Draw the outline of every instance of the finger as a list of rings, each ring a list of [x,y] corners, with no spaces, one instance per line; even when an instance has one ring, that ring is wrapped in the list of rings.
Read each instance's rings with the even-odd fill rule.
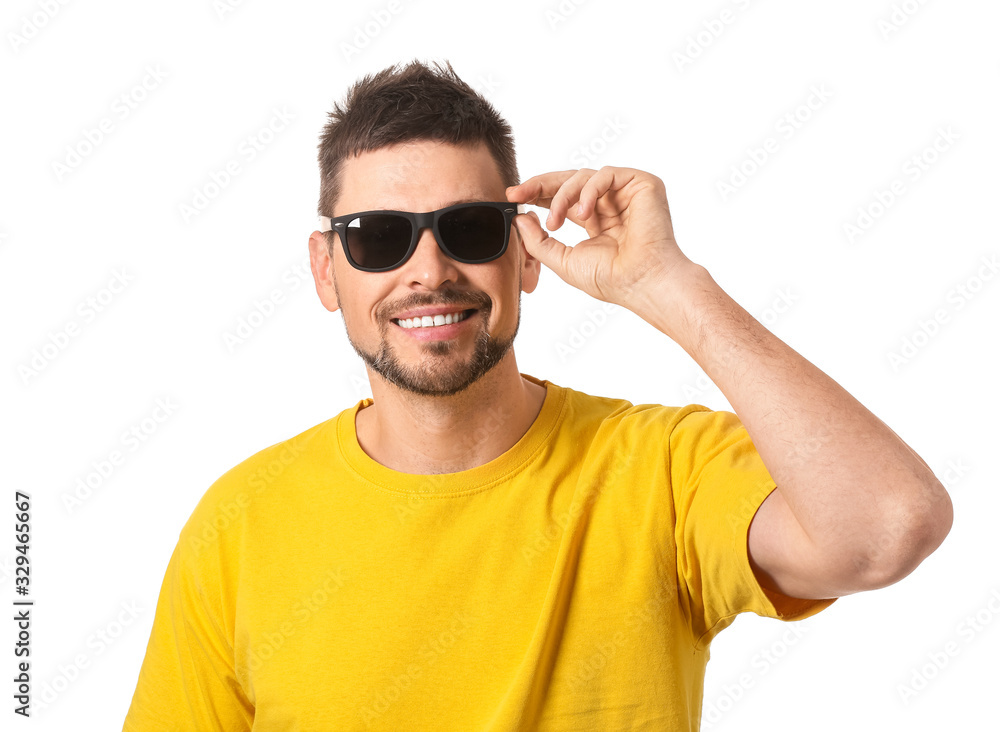
[[[514,218],[514,223],[523,242],[529,254],[554,271],[564,280],[565,267],[563,262],[571,249],[549,235],[542,227],[536,213],[533,211],[526,214],[519,215]]]
[[[629,168],[619,168],[606,166],[589,178],[579,194],[579,202],[575,214],[582,222],[589,218],[596,208],[598,200],[610,191],[619,191],[634,179],[637,171]],[[612,215],[617,215],[621,211],[614,211]]]
[[[577,172],[576,170],[563,171],[546,173],[531,177],[520,184],[506,189],[507,198],[510,202],[547,207],[552,197],[563,183]]]
[[[551,231],[560,228],[567,217],[576,224],[582,223],[574,214],[570,212],[570,207],[577,203],[581,191],[590,179],[597,171],[587,168],[582,168],[563,182],[552,198],[549,208],[550,212],[546,222],[546,227]]]

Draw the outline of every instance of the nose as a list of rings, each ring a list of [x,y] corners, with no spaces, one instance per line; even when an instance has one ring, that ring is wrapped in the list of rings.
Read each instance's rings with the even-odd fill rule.
[[[447,282],[456,283],[459,276],[458,263],[442,251],[430,228],[424,228],[420,233],[414,253],[403,266],[406,276],[409,280],[411,286],[423,287],[429,290],[437,289]]]

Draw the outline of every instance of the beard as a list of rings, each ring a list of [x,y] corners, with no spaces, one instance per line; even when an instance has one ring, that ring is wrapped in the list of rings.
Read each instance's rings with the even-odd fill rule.
[[[520,291],[521,279],[519,275],[517,319],[513,333],[506,337],[491,337],[487,329],[493,303],[485,293],[463,293],[447,290],[436,293],[433,300],[411,298],[404,302],[379,309],[379,344],[377,352],[367,351],[356,342],[347,327],[347,315],[343,312],[345,328],[350,344],[369,368],[397,387],[412,393],[427,396],[450,396],[463,391],[478,381],[499,363],[511,349],[519,328],[520,318]],[[424,356],[418,364],[404,364],[388,340],[389,328],[396,327],[390,321],[388,313],[422,306],[459,304],[467,307],[471,302],[477,311],[471,316],[479,319],[479,330],[475,335],[474,353],[463,363],[456,363],[449,356],[460,344],[455,340],[428,341],[420,343]]]

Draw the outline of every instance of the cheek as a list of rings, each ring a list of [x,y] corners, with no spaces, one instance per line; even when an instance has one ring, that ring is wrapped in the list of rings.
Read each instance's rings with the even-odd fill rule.
[[[377,328],[382,326],[382,322],[378,316],[378,309],[379,303],[385,302],[386,293],[382,293],[375,284],[351,279],[347,282],[338,281],[338,296],[345,319],[355,330]]]
[[[507,274],[502,283],[498,283],[493,292],[493,298],[494,318],[501,319],[505,322],[516,322],[518,315],[520,288],[520,279],[517,272]]]

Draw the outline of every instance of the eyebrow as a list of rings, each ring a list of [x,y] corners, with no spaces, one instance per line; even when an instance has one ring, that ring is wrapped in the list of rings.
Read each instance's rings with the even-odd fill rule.
[[[441,208],[467,203],[475,203],[482,202],[486,199],[480,198],[464,198],[462,199],[454,200]]]
[[[476,203],[489,202],[490,199],[479,197],[471,197],[465,198],[456,199],[440,207],[440,209],[446,208],[457,205],[469,203]]]

